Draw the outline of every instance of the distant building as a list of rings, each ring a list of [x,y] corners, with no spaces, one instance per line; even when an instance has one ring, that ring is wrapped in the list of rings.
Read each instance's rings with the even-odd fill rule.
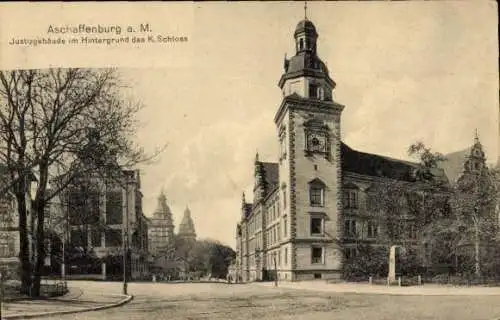
[[[174,224],[171,210],[167,203],[167,200],[165,195],[162,191],[158,198],[157,207],[152,217],[148,219],[148,228],[149,250],[150,254],[157,255],[168,250],[173,245],[174,237]]]
[[[185,240],[190,240],[195,241],[196,239],[196,235],[194,223],[191,216],[191,212],[189,208],[187,207],[186,207],[183,218],[179,226],[178,237]]]

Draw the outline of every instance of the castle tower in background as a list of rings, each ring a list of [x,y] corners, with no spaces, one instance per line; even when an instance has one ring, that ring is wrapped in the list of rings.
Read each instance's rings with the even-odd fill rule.
[[[192,219],[190,209],[186,207],[183,218],[179,226],[178,236],[181,238],[188,240],[196,240],[196,234],[193,220]]]
[[[174,235],[174,225],[173,220],[172,213],[167,203],[166,195],[162,191],[158,198],[157,207],[154,213],[152,218],[150,218],[150,224],[148,229],[149,237],[149,246],[151,254],[157,254],[160,252],[164,251],[173,243]]]

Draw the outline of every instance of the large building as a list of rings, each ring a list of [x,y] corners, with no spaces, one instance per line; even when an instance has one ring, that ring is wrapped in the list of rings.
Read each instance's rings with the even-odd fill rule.
[[[118,259],[112,264],[108,258],[122,256],[125,247],[129,249],[129,275],[134,279],[146,277],[148,273],[148,248],[147,221],[142,210],[142,199],[140,173],[136,170],[122,170],[120,175],[111,179],[107,179],[99,175],[86,174],[76,178],[74,183],[70,185],[58,198],[57,204],[52,205],[52,209],[59,212],[52,215],[62,217],[66,224],[63,231],[62,237],[67,246],[77,250],[65,253],[65,260],[68,264],[66,274],[79,273],[78,265],[74,265],[70,262],[78,250],[86,254],[93,254],[103,262],[99,270],[104,278],[121,276],[122,261]]]
[[[280,149],[278,162],[263,162],[256,156],[254,167],[253,203],[249,203],[243,194],[240,221],[237,226],[236,247],[237,254],[232,277],[237,280],[252,281],[277,277],[281,280],[336,279],[342,276],[344,261],[356,254],[356,246],[359,242],[374,243],[388,230],[375,218],[371,204],[378,186],[394,183],[404,188],[428,191],[438,184],[440,189],[436,194],[445,194],[450,182],[443,169],[433,169],[433,184],[417,179],[419,164],[354,150],[341,141],[341,116],[344,106],[332,100],[335,81],[331,78],[326,64],[318,57],[317,48],[318,33],[313,23],[306,19],[299,22],[294,33],[296,55],[284,61],[284,72],[278,83],[284,97],[274,117]],[[397,239],[411,243],[416,241],[418,236],[418,225],[411,216],[402,213]],[[476,158],[477,140],[466,169],[476,170]]]

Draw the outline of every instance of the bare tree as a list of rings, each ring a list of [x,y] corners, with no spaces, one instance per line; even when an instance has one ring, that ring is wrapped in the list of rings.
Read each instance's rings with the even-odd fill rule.
[[[0,156],[2,161],[6,163],[10,176],[10,183],[18,201],[21,248],[22,282],[25,290],[32,284],[32,295],[36,296],[40,295],[40,282],[45,253],[44,244],[45,232],[44,228],[45,210],[47,203],[72,183],[77,176],[90,171],[118,172],[122,166],[132,165],[145,160],[143,152],[132,142],[136,127],[135,116],[140,106],[124,100],[121,95],[119,78],[115,70],[105,69],[100,70],[82,69],[49,69],[41,70],[0,71]],[[29,265],[28,228],[25,197],[29,175],[34,172],[37,176],[37,186],[33,196],[34,237],[36,246],[34,265]],[[58,177],[58,183],[53,186],[49,185],[53,177]],[[111,158],[117,159],[115,163],[107,161]],[[31,270],[33,270],[33,285],[31,281]]]

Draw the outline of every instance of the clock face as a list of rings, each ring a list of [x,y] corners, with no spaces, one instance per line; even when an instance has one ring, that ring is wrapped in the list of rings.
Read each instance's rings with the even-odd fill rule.
[[[323,135],[314,133],[309,135],[308,140],[308,150],[313,151],[322,152],[326,152],[326,137]]]

